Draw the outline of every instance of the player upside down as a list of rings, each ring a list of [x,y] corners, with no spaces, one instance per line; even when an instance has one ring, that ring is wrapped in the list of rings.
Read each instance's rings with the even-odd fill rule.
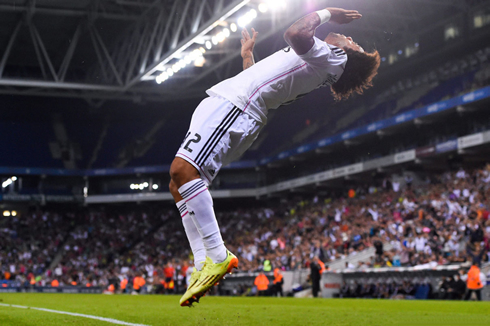
[[[241,50],[244,71],[233,77],[223,81],[207,90],[208,97],[201,102],[193,114],[189,130],[170,168],[171,181],[169,187],[181,215],[184,228],[194,256],[194,268],[187,290],[180,300],[181,306],[189,306],[196,302],[215,284],[239,265],[237,257],[227,250],[222,239],[213,208],[213,201],[207,187],[218,173],[221,167],[240,157],[252,144],[265,124],[268,110],[293,101],[317,88],[329,86],[336,100],[346,99],[354,93],[360,94],[371,85],[380,63],[378,51],[367,53],[349,37],[331,32],[323,41],[314,36],[317,27],[329,21],[338,24],[346,24],[362,17],[357,11],[337,8],[327,8],[304,16],[286,30],[284,37],[289,46],[255,64],[253,54],[257,33],[253,28],[251,37],[247,30],[242,31]]]

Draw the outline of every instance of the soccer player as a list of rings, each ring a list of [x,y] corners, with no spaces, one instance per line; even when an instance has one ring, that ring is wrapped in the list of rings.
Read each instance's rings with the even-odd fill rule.
[[[336,100],[346,99],[354,93],[362,94],[363,90],[371,86],[380,63],[379,52],[368,53],[349,37],[331,32],[324,41],[315,37],[316,28],[326,22],[346,24],[362,17],[357,11],[334,8],[327,8],[309,14],[300,19],[286,30],[284,37],[289,46],[254,64],[253,49],[258,33],[252,28],[252,37],[245,29],[242,33],[241,50],[244,71],[235,76],[221,82],[207,90],[208,97],[201,102],[193,114],[189,130],[170,168],[171,181],[169,187],[182,217],[183,225],[193,253],[195,266],[186,292],[180,300],[181,306],[189,306],[196,302],[215,284],[239,264],[237,257],[227,250],[222,239],[213,208],[213,201],[207,187],[216,176],[221,167],[240,157],[252,144],[266,123],[268,110],[287,104],[318,88],[329,86]]]

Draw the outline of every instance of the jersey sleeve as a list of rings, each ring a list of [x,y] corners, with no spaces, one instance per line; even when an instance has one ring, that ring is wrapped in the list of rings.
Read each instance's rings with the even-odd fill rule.
[[[333,66],[344,66],[347,60],[347,56],[345,52],[341,49],[337,47],[330,45],[314,36],[314,44],[312,48],[306,53],[298,56],[307,63],[312,66],[320,68],[325,68]]]

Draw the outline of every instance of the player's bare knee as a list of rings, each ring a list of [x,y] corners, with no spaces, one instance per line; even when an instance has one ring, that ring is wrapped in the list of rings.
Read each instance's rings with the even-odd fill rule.
[[[182,185],[182,181],[185,177],[185,172],[181,164],[180,164],[174,160],[174,161],[171,166],[169,173],[171,178],[171,181],[170,186],[178,188]]]
[[[184,160],[180,158],[175,158],[170,168],[170,176],[177,189],[186,183],[192,180],[199,178],[200,176],[196,169],[191,164]]]
[[[169,189],[170,193],[174,196],[178,193],[178,188],[172,180],[171,180],[169,184]]]

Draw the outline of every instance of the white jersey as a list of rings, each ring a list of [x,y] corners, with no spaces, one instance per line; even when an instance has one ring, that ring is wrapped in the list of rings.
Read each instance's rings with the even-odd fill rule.
[[[262,123],[266,123],[268,109],[275,109],[284,104],[288,104],[317,88],[329,86],[338,81],[344,70],[347,60],[347,55],[343,50],[314,37],[314,45],[308,52],[302,55],[298,55],[289,47],[280,50],[233,77],[225,80],[207,90],[208,95],[223,97]]]

